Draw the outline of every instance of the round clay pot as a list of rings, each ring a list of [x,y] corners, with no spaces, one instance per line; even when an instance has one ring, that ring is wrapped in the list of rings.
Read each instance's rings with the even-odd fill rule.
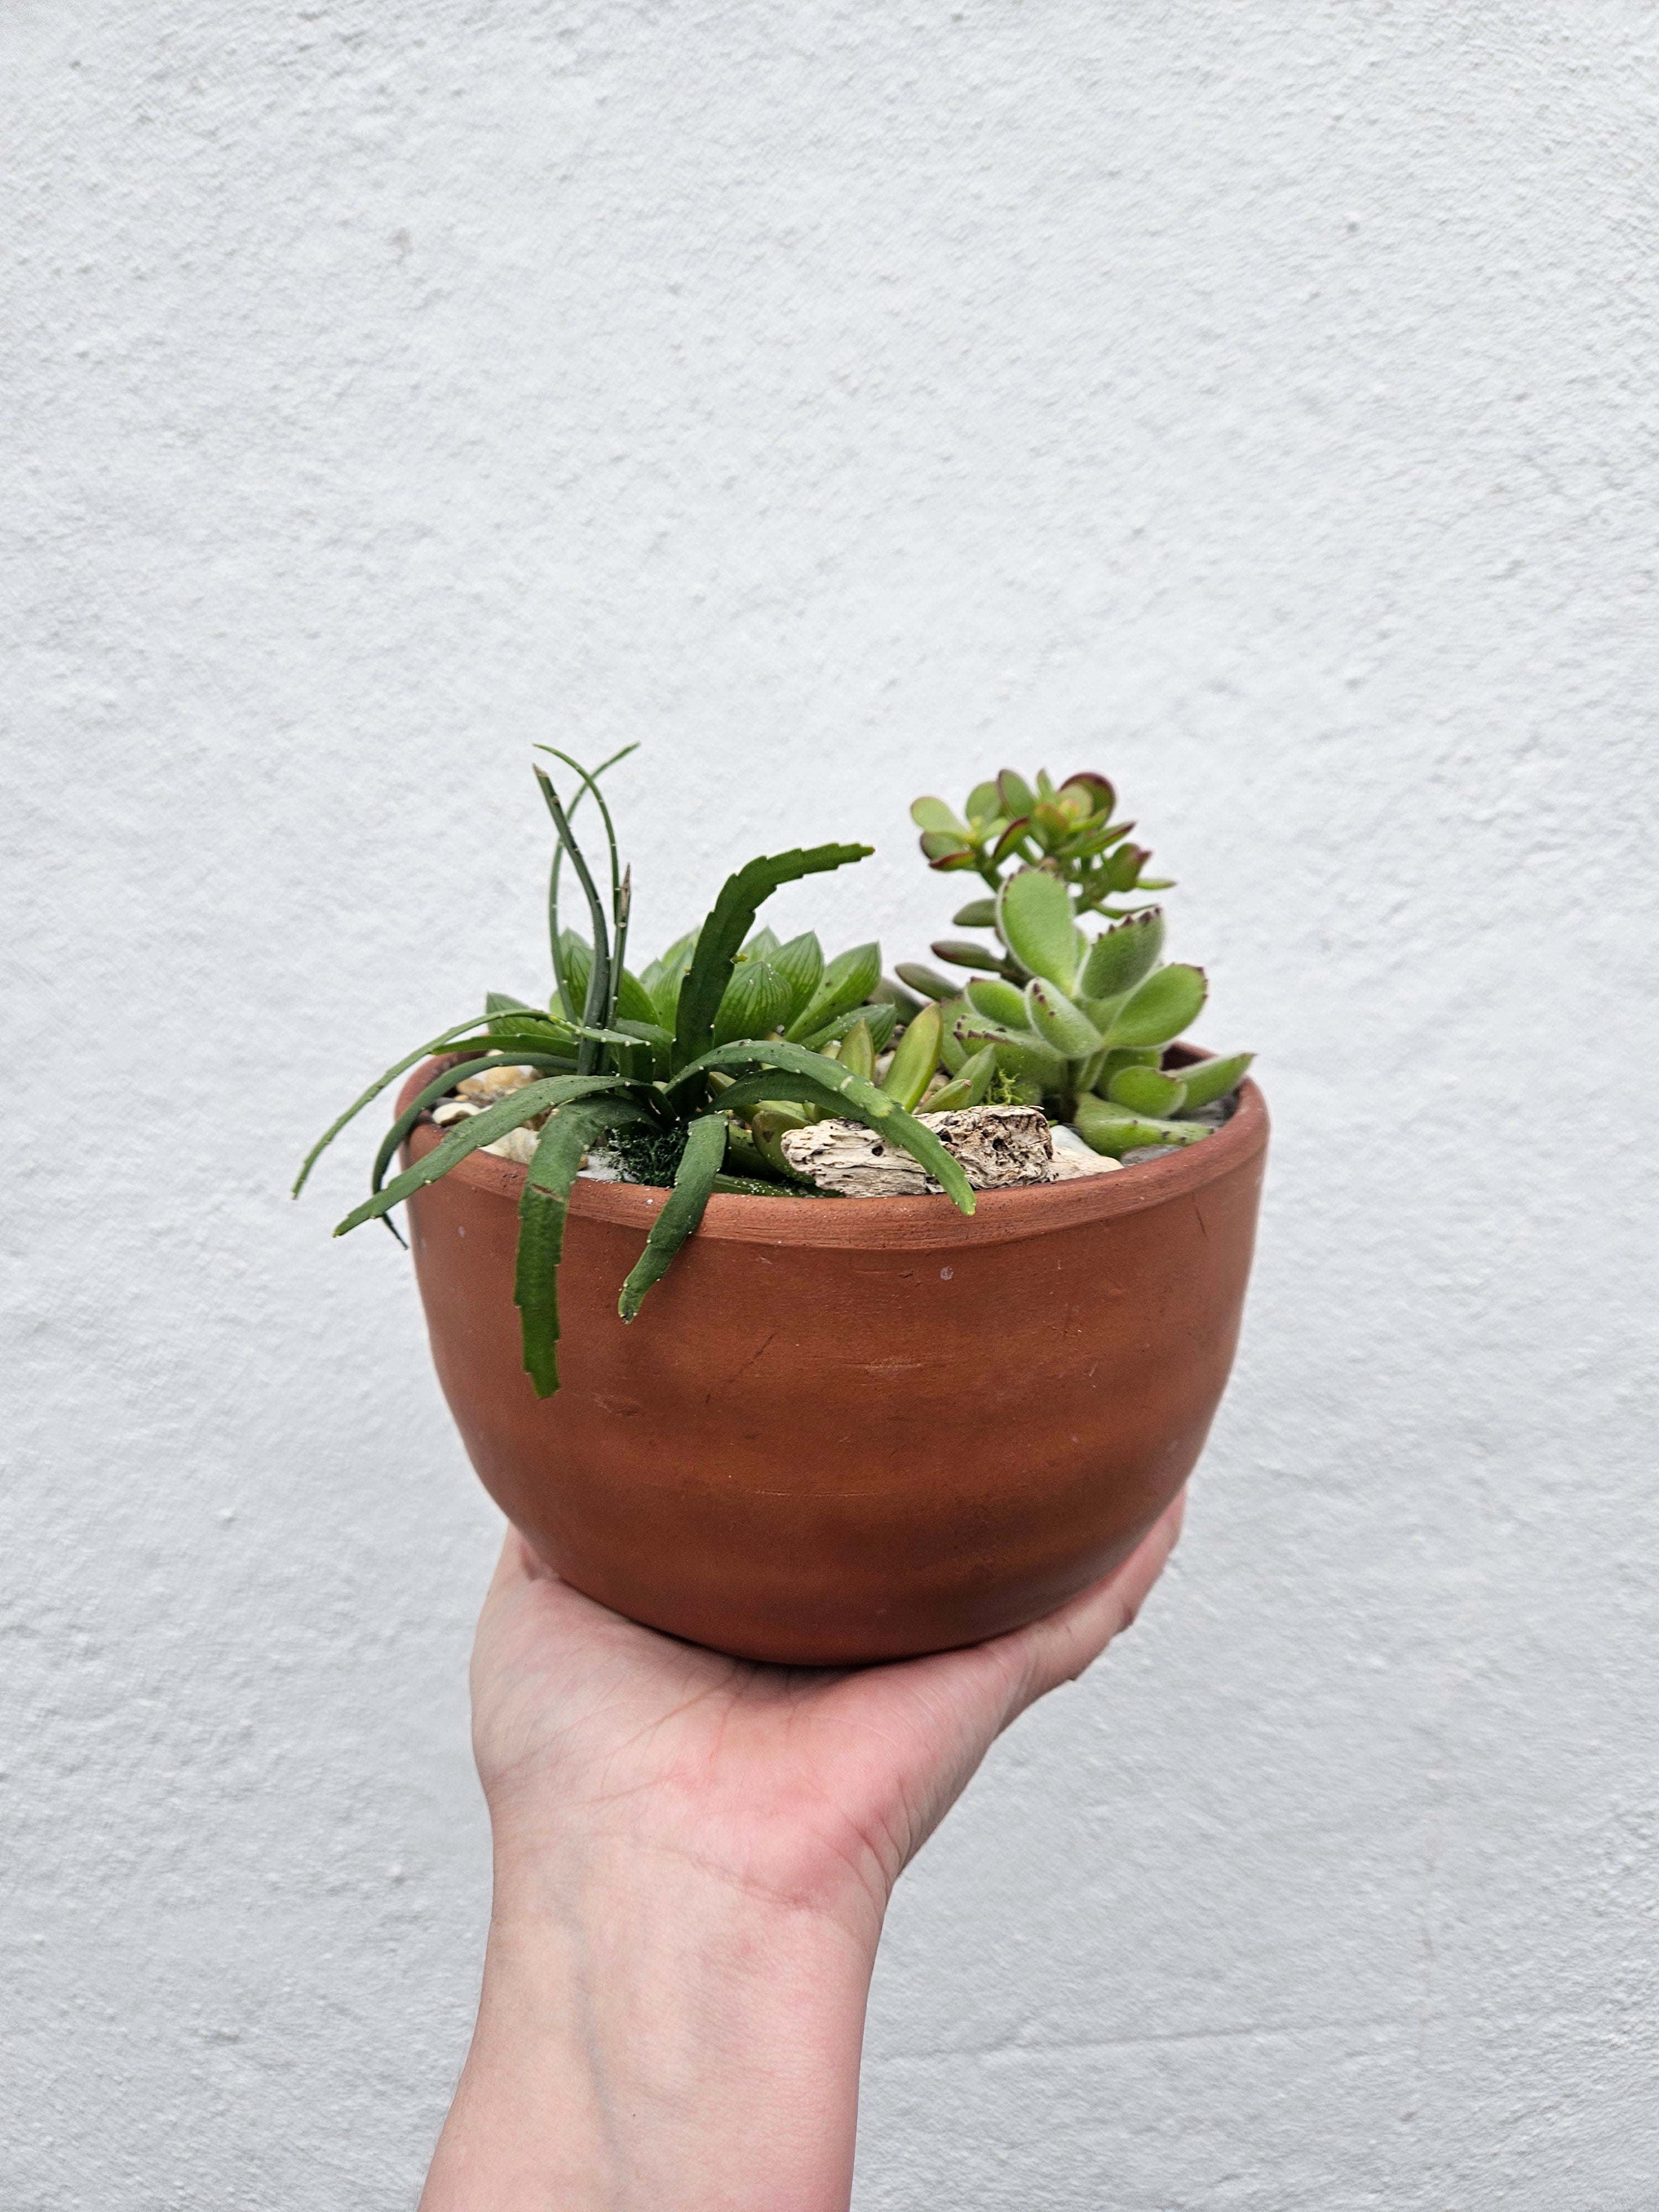
[[[1234,1116],[1208,1139],[1159,1162],[1052,1186],[981,1193],[970,1218],[942,1196],[811,1200],[719,1195],[631,1325],[617,1318],[617,1297],[665,1194],[642,1187],[579,1181],[570,1205],[559,1282],[561,1390],[539,1401],[523,1370],[513,1285],[521,1167],[479,1152],[410,1201],[414,1257],[439,1378],[475,1468],[493,1498],[558,1575],[609,1607],[658,1629],[747,1658],[810,1665],[873,1662],[979,1641],[1049,1612],[1124,1557],[1179,1489],[1197,1460],[1232,1364],[1250,1261],[1269,1124],[1259,1091],[1246,1081]],[[421,1158],[439,1139],[428,1124],[413,1131],[406,1157]],[[438,1071],[430,1062],[410,1077],[404,1104]]]

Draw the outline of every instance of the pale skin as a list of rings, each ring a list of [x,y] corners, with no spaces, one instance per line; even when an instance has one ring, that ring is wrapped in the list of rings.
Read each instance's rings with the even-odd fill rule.
[[[481,1619],[472,1665],[475,1750],[493,1826],[495,1894],[477,2031],[421,2201],[422,2212],[840,2212],[849,2204],[865,2007],[885,1908],[897,1877],[960,1794],[997,1735],[1040,1697],[1079,1675],[1132,1623],[1178,1538],[1183,1502],[1179,1498],[1120,1568],[1060,1611],[1018,1632],[967,1650],[850,1672],[789,1670],[730,1660],[629,1623],[558,1581],[510,1530]]]

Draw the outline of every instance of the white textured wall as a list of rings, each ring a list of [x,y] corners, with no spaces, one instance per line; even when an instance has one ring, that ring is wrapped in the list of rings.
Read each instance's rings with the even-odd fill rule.
[[[3,2203],[21,2212],[408,2206],[465,2045],[485,1908],[485,1840],[465,1740],[463,1659],[496,1537],[430,1382],[407,1267],[383,1237],[326,1238],[363,1170],[354,1146],[301,1209],[282,1195],[296,1152],[362,1075],[495,986],[537,985],[544,830],[527,773],[532,738],[647,747],[618,782],[649,940],[679,928],[729,862],[769,843],[867,832],[878,858],[782,908],[915,953],[949,908],[912,853],[905,803],[1007,761],[1113,771],[1175,873],[1177,945],[1212,968],[1212,1042],[1259,1047],[1279,1132],[1250,1324],[1176,1574],[1122,1652],[1013,1732],[898,1896],[868,2037],[860,2211],[1647,2212],[1659,2199],[1659,1618],[1650,1383],[1652,943],[1656,23],[1636,4],[835,4],[16,0],[4,23],[6,638],[10,702],[5,1236],[10,1356],[4,1499]]]

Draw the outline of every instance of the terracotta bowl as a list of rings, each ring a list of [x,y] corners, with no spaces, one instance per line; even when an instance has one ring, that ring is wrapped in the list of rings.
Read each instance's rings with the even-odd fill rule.
[[[521,1167],[479,1152],[410,1201],[411,1243],[439,1378],[475,1468],[491,1496],[562,1577],[610,1607],[667,1632],[745,1657],[814,1666],[878,1661],[979,1641],[1048,1612],[1123,1558],[1177,1491],[1197,1461],[1235,1356],[1269,1131],[1261,1093],[1247,1081],[1233,1118],[1204,1143],[1155,1163],[1060,1185],[981,1194],[969,1218],[942,1196],[811,1201],[720,1195],[632,1325],[618,1320],[617,1297],[665,1194],[642,1187],[579,1182],[570,1206],[560,1281],[562,1389],[539,1401],[523,1370],[513,1282]],[[420,1158],[440,1139],[428,1124],[413,1132],[406,1157]],[[411,1074],[402,1103],[438,1072],[435,1061]]]

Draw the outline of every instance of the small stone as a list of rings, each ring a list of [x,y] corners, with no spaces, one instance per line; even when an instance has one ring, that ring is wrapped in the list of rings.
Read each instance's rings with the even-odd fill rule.
[[[457,1087],[459,1096],[488,1103],[520,1090],[537,1079],[537,1071],[530,1067],[507,1066],[492,1068],[463,1080]]]
[[[481,1147],[482,1151],[522,1165],[528,1165],[534,1156],[540,1132],[526,1124],[512,1129],[501,1137]]]
[[[431,1118],[438,1127],[446,1127],[465,1119],[472,1117],[485,1109],[482,1105],[471,1100],[452,1097],[442,1101],[432,1109]]]
[[[1116,1158],[1095,1153],[1085,1146],[1081,1151],[1057,1145],[1053,1164],[1053,1180],[1057,1182],[1087,1178],[1105,1172],[1117,1172],[1124,1164]]]

